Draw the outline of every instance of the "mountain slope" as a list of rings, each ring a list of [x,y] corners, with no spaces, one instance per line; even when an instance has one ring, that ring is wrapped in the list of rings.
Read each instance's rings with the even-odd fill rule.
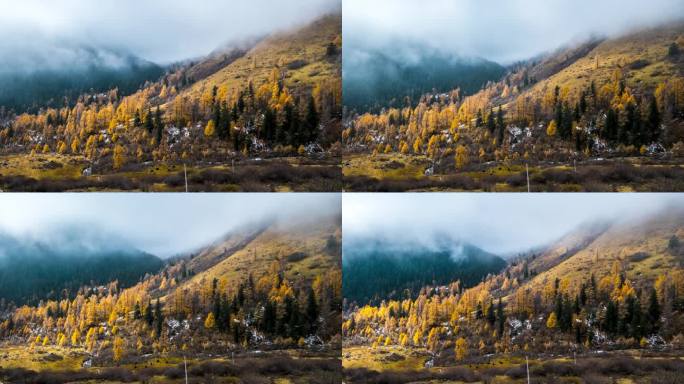
[[[621,72],[626,86],[635,89],[638,93],[653,92],[656,85],[677,76],[684,76],[684,60],[680,57],[669,56],[669,46],[684,37],[684,23],[678,23],[657,28],[633,33],[617,38],[591,41],[577,47],[562,50],[547,57],[540,63],[531,67],[528,76],[537,81],[528,91],[518,96],[539,95],[557,86],[569,88],[570,94],[578,94],[581,90],[589,87],[593,81],[598,87],[613,81],[616,71]]]
[[[192,277],[180,284],[178,289],[189,289],[201,287],[211,283],[214,279],[223,280],[229,289],[246,282],[249,276],[255,281],[269,274],[275,264],[282,268],[284,278],[292,282],[296,287],[303,288],[310,286],[313,280],[329,271],[339,268],[339,261],[341,238],[340,220],[336,215],[314,222],[306,220],[286,225],[282,223],[267,223],[244,229],[229,235],[205,248],[187,262],[185,268],[192,272]]]
[[[424,93],[449,91],[458,87],[463,94],[473,94],[489,81],[498,81],[505,72],[503,67],[495,63],[480,59],[470,59],[454,58],[435,53],[423,52],[419,62],[400,60],[378,52],[372,52],[360,62],[345,63],[343,88],[345,106],[358,112],[364,112],[390,106],[395,107],[404,106],[406,96],[415,104]]]
[[[340,56],[338,52],[328,52],[328,47],[335,42],[341,31],[341,14],[326,16],[300,29],[282,32],[266,38],[261,41],[237,58],[208,76],[196,82],[188,89],[180,94],[186,96],[197,97],[217,86],[225,86],[229,93],[244,89],[247,81],[252,81],[256,89],[261,84],[267,81],[272,74],[274,68],[281,68],[286,71],[284,85],[295,90],[296,94],[306,89],[310,89],[319,82],[334,78],[339,78]]]
[[[540,290],[557,278],[567,282],[568,286],[573,293],[594,274],[596,280],[611,274],[618,265],[628,280],[641,287],[652,286],[657,277],[684,265],[684,255],[680,249],[672,249],[670,242],[673,237],[684,238],[684,211],[680,209],[673,209],[647,219],[614,224],[597,235],[589,237],[582,235],[582,229],[569,236],[575,236],[574,241],[567,242],[561,241],[529,262],[528,268],[534,275],[530,280],[521,285],[522,289]],[[572,254],[555,262],[549,261],[568,251],[572,250]]]
[[[81,287],[89,285],[103,285],[118,280],[120,287],[132,286],[147,274],[158,272],[164,264],[159,258],[131,248],[108,245],[101,248],[95,248],[80,244],[68,244],[66,238],[64,244],[59,244],[21,239],[0,235],[0,299],[17,304],[35,304],[42,300],[63,298],[67,292],[69,297],[73,297]]]
[[[418,245],[400,247],[393,244],[381,243],[379,244],[355,244],[345,247],[343,266],[343,290],[345,299],[359,304],[374,303],[389,299],[395,300],[407,297],[415,297],[423,286],[430,285],[443,285],[458,279],[466,287],[476,284],[489,274],[497,273],[506,266],[506,262],[499,257],[469,244],[444,244],[435,248]]]
[[[157,81],[165,71],[160,66],[129,54],[111,51],[80,47],[74,48],[72,53],[68,48],[62,48],[75,57],[74,61],[63,67],[32,68],[32,64],[23,63],[21,67],[8,66],[0,71],[0,106],[18,113],[25,112],[34,112],[47,107],[55,108],[74,105],[80,95],[90,92],[104,92],[117,87],[120,95],[127,95],[136,91],[148,81]]]
[[[138,171],[151,162],[170,164],[233,164],[247,157],[292,157],[319,154],[340,140],[341,92],[341,14],[322,17],[304,26],[265,37],[253,46],[248,42],[239,47],[224,47],[195,62],[174,65],[159,81],[148,83],[133,94],[122,98],[114,92],[83,94],[74,108],[42,109],[39,113],[13,116],[0,128],[0,152],[11,154],[37,154],[45,158],[55,153],[91,162],[94,174],[106,174],[121,171]]]

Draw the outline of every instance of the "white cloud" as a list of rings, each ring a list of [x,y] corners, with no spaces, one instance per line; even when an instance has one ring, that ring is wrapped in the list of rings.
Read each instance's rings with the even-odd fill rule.
[[[28,194],[0,194],[0,233],[6,231],[14,235],[42,236],[50,234],[65,226],[92,226],[94,231],[101,231],[142,250],[164,257],[188,251],[207,244],[239,226],[253,223],[268,217],[304,217],[339,212],[341,204],[340,194],[270,194],[248,193],[210,194],[144,194],[140,193],[54,194]]]
[[[503,63],[526,59],[537,54],[554,49],[573,41],[585,39],[592,35],[616,35],[631,29],[647,27],[661,23],[684,18],[684,2],[680,0],[515,0],[373,0],[344,0],[343,5],[345,54],[353,57],[360,52],[370,50],[383,50],[389,54],[396,52],[396,47],[407,41],[434,48],[452,54],[466,56],[476,56]]]
[[[21,51],[9,51],[7,47],[14,47],[26,44],[30,47],[37,44],[58,45],[66,43],[123,49],[146,59],[160,63],[165,63],[205,55],[224,43],[262,35],[278,30],[289,28],[308,21],[324,13],[339,10],[341,0],[254,0],[248,1],[226,0],[203,0],[199,1],[179,0],[104,0],[100,1],[84,0],[56,0],[52,1],[34,0],[0,0],[0,57],[9,52],[21,55]]]
[[[617,220],[627,222],[635,217],[648,215],[671,204],[684,209],[684,194],[647,194],[643,193],[615,194],[584,193],[564,194],[446,193],[433,193],[367,194],[345,193],[343,197],[343,238],[345,244],[368,237],[400,241],[430,242],[437,235],[447,234],[456,239],[466,241],[491,252],[506,254],[528,250],[555,240],[582,225],[598,220]]]

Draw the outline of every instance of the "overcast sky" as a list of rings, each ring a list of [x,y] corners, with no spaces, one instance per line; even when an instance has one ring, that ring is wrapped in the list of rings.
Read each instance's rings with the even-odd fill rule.
[[[641,216],[646,216],[673,204],[684,209],[684,194],[656,194],[634,193],[620,194],[580,193],[564,194],[446,193],[355,194],[346,192],[343,197],[343,243],[348,244],[359,239],[373,238],[394,241],[415,241],[430,244],[435,235],[448,234],[455,239],[471,243],[485,250],[504,256],[546,245],[582,225],[602,220],[618,219],[627,222]]]
[[[552,50],[571,42],[585,39],[592,35],[617,35],[634,28],[640,28],[684,18],[684,1],[679,0],[456,0],[343,0],[343,27],[345,60],[360,60],[366,51],[380,49],[390,55],[407,54],[400,45],[406,41],[455,55],[480,57],[506,64],[531,57],[540,53]]]
[[[5,232],[17,236],[49,236],[71,226],[84,226],[95,232],[101,232],[114,239],[125,241],[135,248],[163,257],[171,256],[207,245],[240,225],[250,224],[272,215],[290,220],[294,217],[306,217],[340,212],[341,200],[339,194],[308,194],[304,193],[290,194],[233,193],[225,194],[188,194],[88,193],[68,194],[0,194],[0,233]]]
[[[0,58],[8,60],[7,55],[22,56],[44,60],[61,60],[60,54],[68,55],[72,45],[84,44],[90,46],[123,49],[143,58],[162,64],[204,55],[227,42],[234,42],[288,28],[307,22],[324,13],[339,10],[341,0],[201,0],[197,1],[181,0],[0,0]]]

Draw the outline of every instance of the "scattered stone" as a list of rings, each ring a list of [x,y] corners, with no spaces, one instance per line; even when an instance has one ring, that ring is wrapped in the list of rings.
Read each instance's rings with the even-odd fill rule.
[[[401,361],[405,360],[405,357],[399,354],[395,353],[391,353],[386,356],[383,357],[383,360],[388,362],[392,362]]]
[[[63,166],[63,164],[52,160],[48,162],[42,165],[41,164],[41,169],[47,169],[45,170],[51,169],[55,169],[62,168]]]
[[[391,161],[386,163],[381,166],[382,169],[400,169],[405,167],[405,165],[401,162],[394,160]]]
[[[52,353],[50,353],[48,354],[42,358],[43,361],[50,362],[59,361],[63,360],[63,357],[59,355]]]

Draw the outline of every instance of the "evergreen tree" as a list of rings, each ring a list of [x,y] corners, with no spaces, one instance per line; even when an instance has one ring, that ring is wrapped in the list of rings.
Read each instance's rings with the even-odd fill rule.
[[[225,332],[229,332],[231,328],[231,316],[230,309],[231,305],[228,299],[227,295],[223,295],[221,308],[223,308],[222,315],[220,319],[220,324],[222,324],[222,328]]]
[[[160,145],[162,140],[163,130],[164,126],[163,123],[159,106],[157,106],[155,113],[155,120],[154,124],[156,129],[156,139],[157,145]]]
[[[582,92],[581,95],[579,102],[579,113],[583,116],[587,109],[586,94],[585,92]]]
[[[555,106],[554,115],[555,115],[554,119],[556,122],[557,129],[559,130],[559,136],[563,137],[563,133],[562,131],[564,126],[563,125],[564,119],[563,112],[563,108],[561,103],[556,103]]]
[[[478,320],[483,318],[483,314],[482,303],[480,302],[478,302],[476,309],[475,318],[478,319]]]
[[[300,142],[300,144],[305,144],[309,142],[315,141],[318,135],[319,115],[316,109],[316,105],[313,96],[310,96],[308,102],[306,110],[306,116],[304,121],[306,136],[304,142]]]
[[[488,322],[492,327],[496,321],[496,317],[494,307],[495,307],[492,300],[490,300],[490,304],[487,309],[486,318]]]
[[[618,135],[618,142],[627,145],[632,143],[636,143],[637,139],[636,137],[635,126],[637,125],[636,120],[636,109],[633,103],[629,103],[625,109],[625,119],[624,123],[620,128]]]
[[[230,124],[231,126],[231,116],[227,106],[224,102],[221,107],[220,113],[221,119],[220,125],[217,125],[220,140],[230,141],[231,137]]]
[[[269,143],[273,143],[276,135],[276,128],[277,124],[275,112],[271,108],[267,107],[264,112],[263,128],[262,137],[265,141]]]
[[[136,302],[134,309],[134,319],[137,320],[141,319],[142,317],[141,309],[140,307],[140,303],[138,302]]]
[[[161,336],[163,323],[163,315],[159,299],[158,297],[156,302],[155,309],[155,334],[158,339]]]
[[[154,128],[154,124],[151,110],[148,108],[147,114],[145,116],[143,124],[148,133],[152,133],[152,132]]]
[[[145,316],[145,320],[149,326],[153,326],[152,325],[154,321],[154,317],[152,305],[150,301],[148,301],[148,304],[146,308],[144,316]]]
[[[497,127],[497,142],[499,146],[503,145],[505,129],[505,125],[501,106],[499,106],[497,113],[496,123]]]
[[[673,57],[675,57],[679,55],[680,54],[680,50],[679,46],[677,42],[672,42],[668,47],[668,56]]]
[[[643,330],[644,320],[642,314],[641,303],[637,300],[635,300],[635,303],[632,316],[630,327],[630,336],[638,340],[643,336]]]
[[[660,327],[659,328],[661,313],[661,311],[657,296],[655,289],[651,289],[651,294],[650,294],[648,310],[647,315],[647,323],[649,326],[648,333],[657,333]]]
[[[137,127],[141,126],[142,122],[141,123],[140,111],[138,110],[137,109],[134,115],[134,126]]]
[[[648,108],[648,113],[646,122],[647,126],[648,142],[654,142],[658,141],[660,134],[660,125],[661,121],[660,114],[658,109],[657,102],[655,97],[651,97]]]
[[[290,296],[286,297],[286,313],[289,314],[288,319],[289,336],[293,338],[299,338],[303,333],[304,327],[301,323],[301,319],[298,301]]]
[[[622,318],[619,322],[618,327],[618,332],[622,335],[626,337],[632,337],[632,328],[636,305],[637,305],[636,299],[632,294],[625,299],[624,313]]]
[[[559,110],[562,110],[561,115],[561,119],[558,123],[560,137],[564,140],[567,140],[572,137],[572,126],[573,124],[572,113],[567,103],[563,103],[562,107],[559,107]]]
[[[287,103],[284,108],[284,118],[282,124],[277,126],[276,133],[275,142],[282,145],[286,145],[288,142],[288,133],[291,132],[291,128],[293,121],[294,116],[294,112],[293,107],[291,103]]]
[[[487,128],[491,134],[493,134],[496,128],[496,125],[493,111],[490,107],[490,111],[487,117]]]
[[[276,330],[277,317],[276,310],[276,305],[272,301],[268,300],[264,307],[264,312],[262,320],[262,330],[267,333],[271,334],[275,332]]]
[[[503,336],[505,321],[505,316],[503,308],[502,300],[500,297],[497,306],[497,314],[498,328],[498,332],[499,338]]]
[[[315,334],[318,328],[318,323],[319,309],[316,300],[315,294],[313,289],[309,289],[307,301],[306,314],[306,319],[308,323],[308,334]]]
[[[617,332],[619,315],[618,308],[613,300],[609,300],[607,306],[604,322],[604,326],[603,327],[605,331],[614,336]]]
[[[605,139],[611,142],[615,142],[617,140],[618,122],[617,115],[615,111],[611,108],[609,108],[606,115],[605,126],[605,134],[604,132]]]

